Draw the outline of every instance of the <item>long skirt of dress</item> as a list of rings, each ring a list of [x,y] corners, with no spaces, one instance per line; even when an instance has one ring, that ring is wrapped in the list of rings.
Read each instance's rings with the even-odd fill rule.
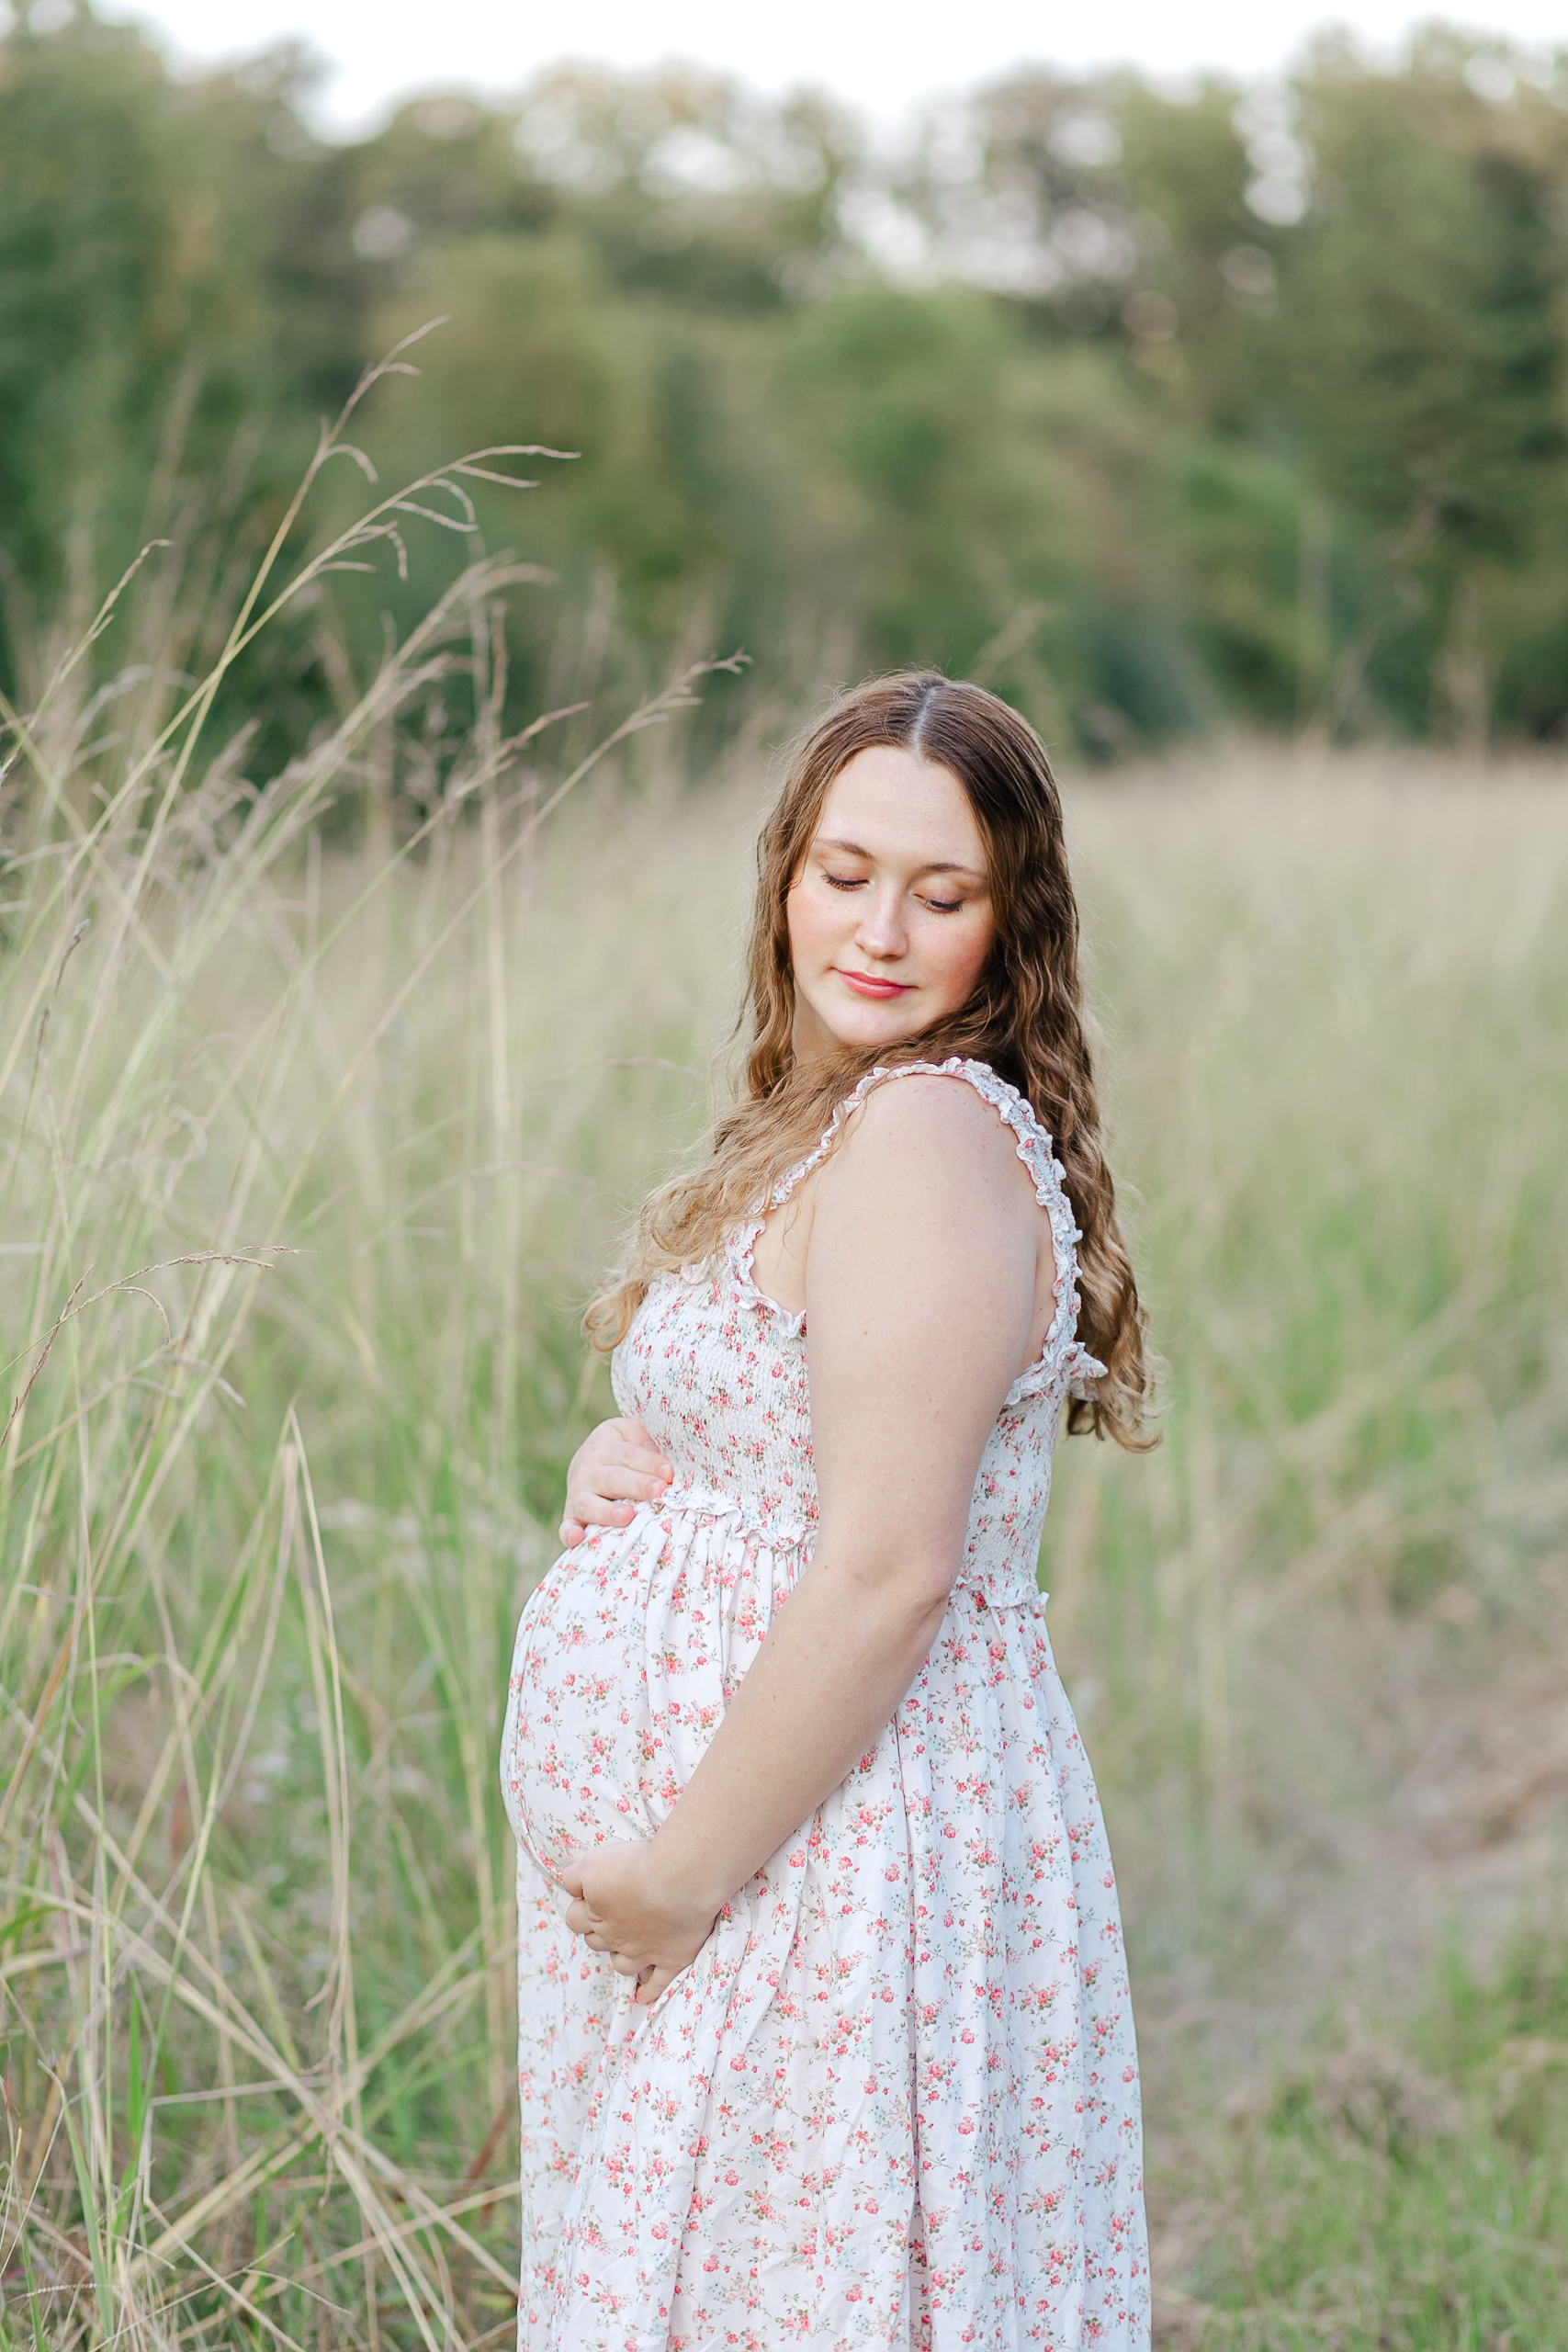
[[[520,2352],[1015,2352],[1015,2347],[1141,2352],[1149,2326],[1136,2072],[1127,1980],[1109,1852],[1091,1778],[1049,1647],[1042,1598],[1001,1605],[955,1589],[940,1636],[896,1719],[813,1818],[729,1903],[696,1961],[651,2007],[566,1928],[552,1871],[602,1838],[651,1836],[679,1794],[805,1556],[800,1542],[771,1540],[722,1508],[641,1510],[629,1529],[597,1532],[554,1568],[523,1615],[514,1662],[502,1781],[519,1844],[519,1994],[524,2245]]]

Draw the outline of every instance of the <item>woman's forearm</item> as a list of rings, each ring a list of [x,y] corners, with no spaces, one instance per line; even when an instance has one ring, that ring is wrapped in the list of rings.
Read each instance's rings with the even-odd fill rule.
[[[930,1650],[945,1612],[946,1591],[935,1577],[903,1572],[876,1574],[840,1566],[821,1553],[777,1615],[693,1778],[652,1844],[660,1869],[716,1911],[840,1784],[888,1724]]]

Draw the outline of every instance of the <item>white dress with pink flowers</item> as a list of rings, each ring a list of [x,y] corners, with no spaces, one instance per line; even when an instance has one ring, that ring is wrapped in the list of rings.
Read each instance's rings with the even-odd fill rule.
[[[613,1365],[615,1396],[675,1464],[674,1486],[624,1529],[596,1529],[554,1566],[523,1612],[513,1668],[502,1777],[519,1849],[519,1989],[523,2216],[520,2352],[1138,2352],[1149,2332],[1138,2094],[1128,1986],[1110,1856],[1090,1772],[1052,1657],[1035,1569],[1060,1408],[1069,1385],[1101,1370],[1076,1341],[1075,1226],[1050,1142],[1027,1102],[985,1065],[953,1060],[940,1069],[974,1086],[1010,1127],[1052,1226],[1058,1303],[1040,1361],[1013,1383],[980,1462],[963,1558],[939,1638],[895,1718],[838,1789],[729,1903],[696,1960],[651,2007],[564,1926],[555,1871],[585,1845],[653,1834],[681,1793],[778,1608],[810,1561],[816,1513],[804,1322],[760,1294],[750,1273],[761,1216],[739,1228],[718,1261],[655,1280]],[[906,1065],[865,1079],[813,1154],[774,1189],[775,1206],[821,1158],[870,1086],[931,1065]]]

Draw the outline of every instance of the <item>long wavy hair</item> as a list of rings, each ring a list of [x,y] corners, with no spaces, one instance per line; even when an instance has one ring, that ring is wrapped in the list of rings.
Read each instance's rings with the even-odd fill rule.
[[[758,884],[740,1028],[750,1037],[740,1099],[718,1119],[702,1162],[656,1191],[642,1207],[621,1275],[590,1305],[584,1329],[606,1353],[623,1339],[654,1274],[710,1259],[738,1222],[761,1211],[777,1180],[808,1153],[860,1077],[874,1067],[960,1056],[985,1062],[1024,1094],[1052,1136],[1078,1227],[1079,1339],[1107,1368],[1089,1396],[1068,1402],[1067,1429],[1146,1448],[1153,1392],[1145,1319],[1117,1222],[1113,1182],[1101,1147],[1097,1091],[1080,999],[1077,911],[1067,868],[1060,798],[1043,745],[1018,713],[985,689],[924,671],[874,679],[841,696],[798,743],[757,846]],[[832,782],[854,755],[874,746],[896,746],[952,773],[966,794],[985,842],[996,941],[975,992],[959,1012],[895,1048],[848,1050],[797,1065],[793,1049],[795,995],[786,910]]]

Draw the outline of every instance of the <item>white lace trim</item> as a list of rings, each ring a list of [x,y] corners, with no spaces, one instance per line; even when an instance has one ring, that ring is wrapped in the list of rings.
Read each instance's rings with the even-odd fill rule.
[[[1080,1401],[1091,1401],[1094,1385],[1107,1370],[1074,1336],[1079,1304],[1075,1245],[1081,1238],[1065,1187],[1065,1171],[1055,1156],[1052,1139],[1026,1098],[986,1063],[953,1056],[939,1064],[922,1061],[873,1068],[838,1107],[816,1146],[798,1164],[775,1182],[763,1213],[745,1221],[734,1233],[728,1252],[732,1272],[748,1298],[772,1314],[792,1337],[804,1330],[805,1314],[784,1308],[756,1287],[752,1269],[756,1242],[772,1210],[784,1204],[801,1181],[829,1155],[850,1116],[861,1106],[872,1088],[884,1081],[915,1074],[950,1076],[966,1080],[1014,1133],[1017,1155],[1033,1179],[1038,1204],[1046,1211],[1052,1228],[1056,1307],[1039,1358],[1011,1384],[1007,1401],[1010,1405],[1065,1378],[1066,1392]]]

